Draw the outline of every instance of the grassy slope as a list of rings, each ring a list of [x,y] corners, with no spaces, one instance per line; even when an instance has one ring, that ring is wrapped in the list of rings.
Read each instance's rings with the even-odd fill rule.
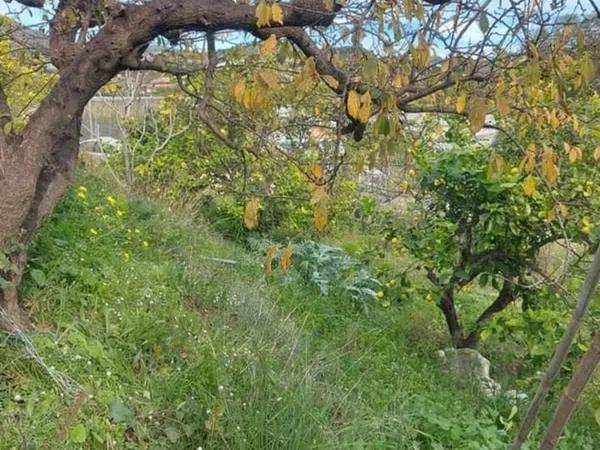
[[[389,310],[370,308],[368,315],[356,310],[346,298],[323,298],[296,278],[277,274],[267,281],[262,273],[260,258],[220,238],[202,224],[193,223],[144,200],[127,200],[98,179],[87,176],[83,183],[88,189],[73,189],[42,233],[32,252],[32,269],[26,292],[41,330],[32,340],[47,365],[72,377],[93,396],[80,406],[67,395],[62,395],[43,368],[26,356],[25,347],[13,337],[0,336],[0,449],[91,448],[120,448],[352,449],[500,449],[509,438],[498,416],[508,416],[511,406],[501,400],[482,401],[469,386],[459,386],[437,369],[431,356],[434,347],[429,338],[439,332],[427,316],[414,311],[391,315]],[[594,442],[577,428],[578,445],[566,443],[562,448],[584,448],[580,442]],[[213,262],[205,256],[235,259],[237,266]]]

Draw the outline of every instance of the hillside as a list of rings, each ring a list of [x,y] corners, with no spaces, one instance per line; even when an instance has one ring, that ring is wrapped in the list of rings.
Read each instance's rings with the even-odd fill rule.
[[[422,333],[443,335],[443,328],[415,310],[406,309],[403,314],[388,314],[386,309],[359,310],[345,297],[324,297],[293,274],[274,274],[267,279],[262,272],[262,257],[224,240],[200,221],[192,221],[149,200],[126,197],[100,178],[81,176],[37,240],[32,253],[26,296],[38,322],[38,331],[29,343],[5,334],[0,343],[0,449],[86,448],[203,449],[303,449],[378,448],[403,449],[503,449],[513,424],[511,403],[503,398],[483,399],[469,382],[461,384],[440,370],[433,358],[436,342],[420,339]],[[561,448],[592,448],[599,435],[581,414],[575,419]],[[224,263],[213,257],[236,261]]]

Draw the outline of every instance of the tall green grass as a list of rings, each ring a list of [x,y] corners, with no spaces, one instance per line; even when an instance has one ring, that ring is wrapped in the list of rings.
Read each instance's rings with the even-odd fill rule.
[[[70,191],[33,246],[25,296],[39,327],[32,340],[45,365],[69,376],[90,395],[79,407],[76,399],[58,388],[39,361],[30,359],[22,342],[14,336],[0,334],[0,449],[128,449],[501,449],[509,441],[510,427],[499,419],[508,417],[511,406],[506,400],[483,400],[469,382],[461,384],[439,370],[431,354],[446,338],[442,325],[421,308],[407,307],[400,311],[373,306],[365,313],[345,297],[323,297],[293,273],[263,276],[261,257],[223,239],[202,223],[143,199],[129,198],[101,178],[84,173]],[[592,448],[598,431],[579,420],[562,448]],[[214,261],[215,257],[237,261],[235,265]]]

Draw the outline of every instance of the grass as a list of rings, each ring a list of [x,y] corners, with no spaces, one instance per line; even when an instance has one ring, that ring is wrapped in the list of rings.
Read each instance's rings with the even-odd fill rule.
[[[397,311],[374,306],[364,312],[343,296],[322,297],[293,273],[264,276],[261,257],[223,239],[208,227],[144,199],[128,198],[103,180],[89,175],[82,176],[38,237],[32,251],[25,296],[39,325],[32,342],[46,365],[68,376],[83,387],[89,396],[60,390],[40,363],[29,357],[22,342],[14,336],[0,335],[0,449],[169,449],[503,449],[515,424],[503,424],[501,418],[508,418],[512,406],[504,399],[483,400],[469,383],[460,384],[439,370],[431,354],[446,340],[441,322],[432,319],[433,305],[410,304]],[[600,433],[586,417],[577,417],[562,448],[592,449]],[[211,256],[235,260],[236,266],[214,261]]]

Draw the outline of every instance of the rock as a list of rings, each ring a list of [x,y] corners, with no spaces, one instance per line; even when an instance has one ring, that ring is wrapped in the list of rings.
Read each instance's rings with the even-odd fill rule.
[[[435,355],[446,368],[457,375],[460,379],[467,380],[473,380],[477,382],[481,393],[487,397],[491,397],[499,395],[501,391],[501,385],[490,377],[490,362],[477,351],[473,349],[466,348],[456,349],[451,348],[449,349],[435,351]]]
[[[488,378],[480,378],[480,382],[479,386],[481,394],[489,398],[498,396],[501,392],[501,385],[491,378],[487,377]]]
[[[519,392],[513,389],[512,390],[508,390],[503,394],[512,404],[516,405],[520,403],[524,403],[528,401],[529,399],[529,395],[523,392]]]

